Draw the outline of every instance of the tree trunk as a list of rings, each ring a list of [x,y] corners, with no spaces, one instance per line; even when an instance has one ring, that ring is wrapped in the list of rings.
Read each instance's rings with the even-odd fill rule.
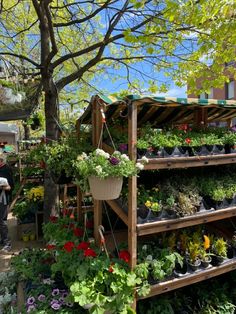
[[[41,51],[41,73],[43,88],[45,95],[45,111],[46,133],[46,143],[57,140],[59,135],[59,121],[58,98],[58,92],[55,84],[53,80],[53,71],[51,67],[51,56],[50,27],[48,17],[47,9],[49,5],[50,1],[42,1],[38,2],[34,1],[34,4],[40,18]],[[50,172],[46,169],[44,185],[44,222],[48,221],[51,214],[54,215],[57,209],[57,204],[59,204],[59,198],[58,187],[53,181],[51,177]]]
[[[52,77],[44,81],[48,82],[44,84],[45,88],[45,110],[46,132],[46,143],[49,143],[53,141],[58,140],[59,134],[59,124],[58,103],[58,99],[57,90],[52,78]],[[59,205],[59,190],[58,185],[55,184],[51,177],[50,173],[46,168],[44,187],[45,190],[44,195],[44,222],[48,222],[50,215],[54,215],[58,211]]]
[[[30,138],[30,129],[26,122],[27,121],[23,121],[22,125],[23,123],[24,133],[24,138],[22,139],[26,140],[29,140]],[[29,143],[26,143],[25,148],[28,149],[29,149],[29,145],[30,147]]]

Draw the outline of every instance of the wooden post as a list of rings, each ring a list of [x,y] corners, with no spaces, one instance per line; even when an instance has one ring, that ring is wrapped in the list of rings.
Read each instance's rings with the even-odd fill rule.
[[[97,97],[93,99],[92,106],[92,138],[94,147],[98,147],[99,141],[101,135],[102,127],[102,115],[100,110],[101,106],[97,100]],[[98,228],[102,223],[102,202],[97,200],[93,200],[94,206],[94,237],[97,244],[101,243],[100,242],[99,230]]]
[[[137,253],[137,233],[136,229],[137,221],[137,176],[133,176],[129,178],[128,187],[128,245],[129,251],[131,258],[130,265],[132,269],[136,266]],[[137,156],[136,144],[137,142],[137,105],[134,103],[129,103],[128,106],[128,143],[129,155],[130,159],[136,162]]]
[[[207,108],[195,108],[194,111],[194,125],[197,127],[203,127],[207,125],[208,116],[207,113]]]

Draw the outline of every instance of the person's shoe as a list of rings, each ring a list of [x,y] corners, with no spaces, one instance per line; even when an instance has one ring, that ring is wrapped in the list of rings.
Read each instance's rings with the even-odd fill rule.
[[[1,250],[1,252],[5,253],[9,253],[10,252],[12,248],[11,245],[4,245],[4,246]]]

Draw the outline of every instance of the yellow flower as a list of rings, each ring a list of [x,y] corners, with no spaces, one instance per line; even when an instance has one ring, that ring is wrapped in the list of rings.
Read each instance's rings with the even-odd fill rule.
[[[145,203],[146,208],[147,207],[151,207],[152,204],[148,199]]]
[[[206,250],[210,248],[210,240],[208,236],[204,235],[203,238],[204,236],[204,249]]]
[[[27,193],[27,198],[30,200],[35,201],[33,202],[43,200],[44,196],[44,187],[42,186],[37,186],[39,187],[34,187],[30,189]]]

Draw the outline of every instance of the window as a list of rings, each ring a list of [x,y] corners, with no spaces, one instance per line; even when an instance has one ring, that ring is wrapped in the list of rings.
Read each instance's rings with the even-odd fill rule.
[[[202,92],[199,96],[200,99],[208,99],[208,94],[204,92]]]
[[[226,97],[227,99],[231,99],[235,97],[234,87],[235,83],[235,81],[230,81],[230,82],[226,84]]]
[[[213,88],[210,88],[210,93],[208,94],[208,98],[211,99],[215,98],[214,97],[213,92]]]
[[[210,92],[208,95],[206,92],[202,92],[199,96],[200,99],[210,99],[214,98],[213,95],[213,88],[210,88]]]

